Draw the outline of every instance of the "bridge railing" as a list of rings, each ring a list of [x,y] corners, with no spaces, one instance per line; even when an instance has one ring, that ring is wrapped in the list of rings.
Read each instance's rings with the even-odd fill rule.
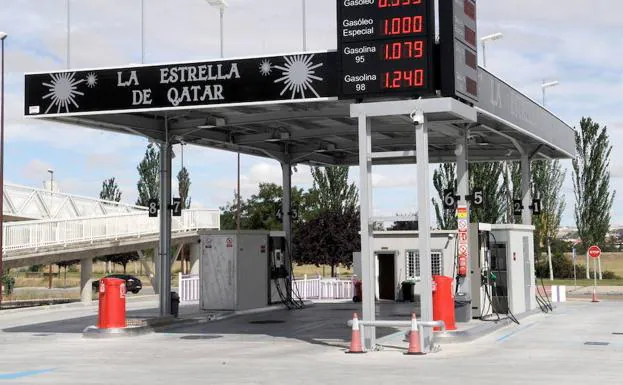
[[[151,217],[145,212],[114,215],[76,218],[57,220],[40,220],[4,223],[3,230],[3,251],[32,249],[36,250],[41,247],[52,246],[63,246],[79,243],[92,243],[96,241],[135,237],[139,238],[148,235],[158,234],[159,230],[159,217]],[[172,217],[171,227],[173,232],[180,232],[195,231],[199,229],[220,229],[220,211],[206,209],[182,210],[182,217]]]

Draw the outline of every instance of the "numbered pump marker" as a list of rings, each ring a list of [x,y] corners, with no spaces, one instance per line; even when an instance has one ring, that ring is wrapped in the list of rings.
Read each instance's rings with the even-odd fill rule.
[[[454,189],[445,189],[443,192],[443,204],[445,209],[452,209],[456,207],[457,203],[461,196],[455,195]],[[484,204],[484,193],[482,188],[475,188],[472,192],[472,194],[465,197],[473,205],[476,207],[482,207]]]
[[[150,199],[148,202],[148,213],[149,217],[157,217],[158,215],[159,208],[159,204],[157,199]]]
[[[173,202],[171,206],[173,216],[181,216],[182,212],[182,203],[181,198],[173,198],[172,200]]]

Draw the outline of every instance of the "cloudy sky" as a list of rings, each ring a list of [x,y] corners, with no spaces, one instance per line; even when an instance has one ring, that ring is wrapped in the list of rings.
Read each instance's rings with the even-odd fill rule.
[[[623,112],[620,107],[623,90],[623,48],[621,44],[623,3],[608,0],[583,0],[478,0],[479,36],[501,31],[505,38],[487,44],[487,68],[535,100],[541,101],[541,81],[558,80],[560,85],[547,90],[547,106],[571,126],[578,126],[582,116],[589,116],[607,127],[614,148],[611,161],[612,185],[623,193],[623,158],[617,155],[623,147]],[[98,196],[103,179],[114,176],[119,180],[125,202],[133,203],[136,199],[137,165],[143,155],[147,141],[143,138],[23,119],[23,72],[66,69],[66,0],[1,0],[0,29],[10,34],[6,42],[6,137],[5,176],[7,182],[41,187],[48,176],[47,169],[52,168],[62,191],[87,196]],[[140,62],[140,0],[71,0],[71,18],[70,67],[75,68],[117,66]],[[145,62],[169,62],[219,58],[219,15],[205,0],[146,0]],[[302,0],[230,0],[225,19],[224,46],[225,56],[248,56],[300,51],[302,47]],[[236,156],[232,153],[188,146],[184,150],[184,162],[192,177],[191,195],[195,206],[217,208],[232,199],[236,183]],[[374,168],[375,212],[385,214],[417,211],[414,165]],[[336,49],[335,0],[307,0],[307,46],[309,50]],[[255,192],[259,181],[280,182],[280,165],[272,160],[243,156],[241,175],[243,197]],[[574,225],[573,214],[574,200],[571,179],[571,161],[563,161],[567,176],[563,191],[568,202],[562,225]],[[308,168],[299,167],[292,181],[305,189],[312,184]],[[623,224],[623,206],[620,198],[615,201],[612,215],[614,224]],[[180,169],[180,156],[174,158],[174,173]],[[358,180],[356,167],[351,172],[352,180]]]

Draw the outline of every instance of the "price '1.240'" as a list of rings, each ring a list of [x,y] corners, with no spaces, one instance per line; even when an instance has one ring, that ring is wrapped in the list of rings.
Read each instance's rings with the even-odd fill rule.
[[[413,70],[397,70],[384,73],[382,77],[382,87],[386,89],[417,88],[424,86],[424,69],[415,69]]]

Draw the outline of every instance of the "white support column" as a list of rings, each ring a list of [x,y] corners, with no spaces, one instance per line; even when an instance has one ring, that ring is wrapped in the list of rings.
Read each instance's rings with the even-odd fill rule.
[[[523,209],[522,210],[522,224],[527,225],[532,225],[532,216],[530,207],[532,204],[532,200],[530,188],[530,177],[531,173],[530,166],[530,160],[528,155],[529,154],[525,153],[521,155],[521,192]]]
[[[171,146],[168,136],[168,118],[165,117],[165,140],[160,147],[160,208],[159,212],[160,218],[160,230],[159,253],[158,261],[161,267],[159,281],[159,304],[160,316],[162,317],[170,315],[171,303],[170,299],[171,281],[171,213],[169,206],[171,202],[171,164],[172,160],[171,151]]]
[[[418,218],[418,224],[419,232],[418,236],[421,274],[421,315],[420,319],[424,322],[433,321],[432,296],[432,271],[430,237],[430,200],[429,181],[428,128],[425,116],[422,111],[417,111],[411,115],[413,120],[419,122],[415,127],[417,163]],[[423,344],[422,348],[424,352],[430,352],[432,339],[432,329],[424,327],[422,336]]]
[[[292,250],[292,223],[291,190],[291,165],[289,161],[281,163],[282,171],[282,212],[283,214],[282,219],[283,229],[285,233],[285,247],[286,249],[284,261],[289,272],[290,262],[292,258],[291,252]],[[291,299],[291,292],[287,292],[288,299]]]
[[[469,203],[465,198],[469,193],[469,180],[468,157],[468,131],[466,128],[463,137],[457,139],[456,144],[456,153],[457,190],[457,194],[459,196],[458,205],[467,205],[467,223],[470,224],[469,207]],[[471,268],[471,260],[472,256],[468,254],[467,263],[467,273],[466,277],[461,278],[459,282],[459,291],[462,293],[467,293],[471,297],[471,276],[470,272]],[[467,235],[469,240],[469,230],[470,226],[468,226]]]
[[[93,268],[93,260],[90,258],[80,260],[80,269],[81,267],[80,276],[81,298],[82,303],[90,303],[92,300],[92,279],[91,279]]]
[[[145,257],[143,250],[137,250],[138,256],[139,256],[139,260],[142,265],[146,275],[148,276],[153,289],[155,294],[159,294],[158,287],[158,277],[153,273],[151,268]],[[157,256],[156,250],[152,250],[153,254],[151,255]],[[157,262],[156,265],[157,267]]]
[[[161,265],[159,262],[159,256],[158,247],[151,250],[152,259],[154,264],[154,271],[152,275],[151,274],[152,280],[152,286],[155,294],[160,294],[160,287]],[[148,263],[143,267],[149,267]]]
[[[197,242],[188,245],[190,254],[189,258],[190,262],[190,270],[189,274],[194,274],[198,275],[199,273],[199,265],[201,249],[201,245]]]
[[[360,115],[358,119],[359,158],[360,178],[360,210],[361,244],[361,269],[362,291],[362,319],[368,321],[374,321],[376,316],[375,311],[375,287],[374,254],[372,248],[372,241],[373,235],[370,221],[372,205],[371,176],[372,166],[370,154],[372,152],[371,141],[371,119],[364,115]],[[375,327],[365,327],[365,347],[368,349],[374,349],[376,344],[376,338]]]

